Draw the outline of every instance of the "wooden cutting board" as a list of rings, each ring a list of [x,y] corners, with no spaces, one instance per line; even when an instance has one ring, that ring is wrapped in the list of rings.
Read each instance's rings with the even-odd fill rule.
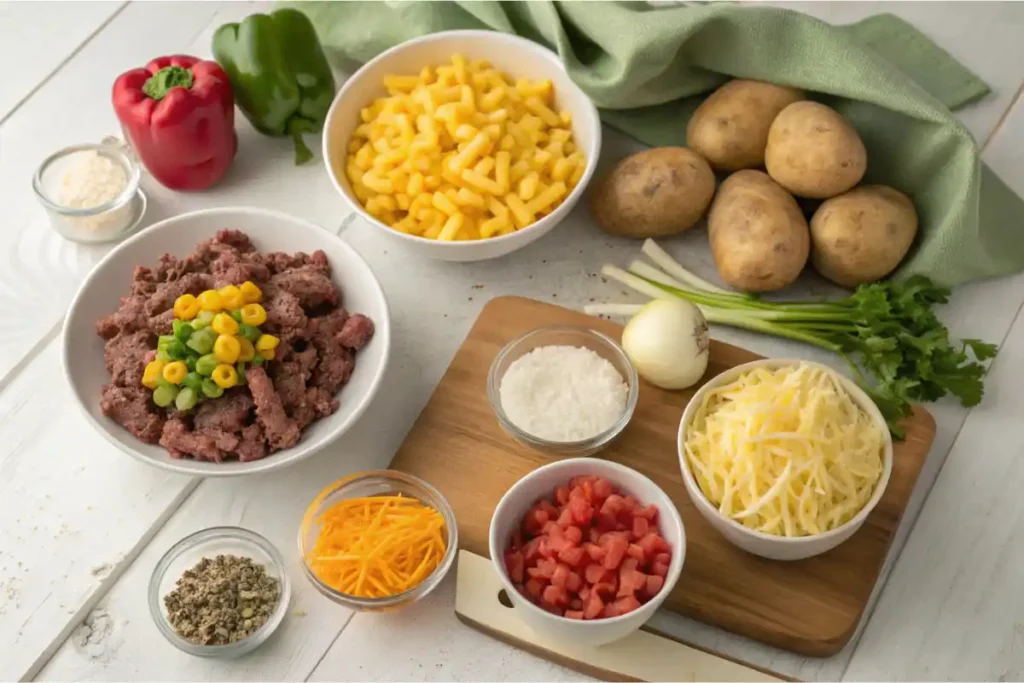
[[[663,606],[669,610],[793,652],[813,656],[828,656],[840,650],[852,636],[879,575],[885,557],[934,437],[935,420],[920,406],[906,422],[906,440],[895,445],[893,472],[883,497],[862,528],[851,539],[825,555],[790,563],[762,559],[737,549],[709,525],[692,505],[684,487],[677,454],[676,438],[680,416],[693,391],[667,392],[643,382],[633,420],[620,437],[598,456],[633,467],[658,483],[678,507],[687,532],[687,554],[682,576]],[[461,548],[488,558],[488,523],[501,496],[524,474],[558,458],[520,445],[502,431],[487,401],[486,380],[491,361],[506,342],[536,327],[555,324],[588,326],[619,340],[621,325],[541,302],[515,297],[498,297],[487,304],[392,462],[391,467],[420,477],[437,487],[455,509]],[[707,378],[760,356],[730,345],[713,341]]]

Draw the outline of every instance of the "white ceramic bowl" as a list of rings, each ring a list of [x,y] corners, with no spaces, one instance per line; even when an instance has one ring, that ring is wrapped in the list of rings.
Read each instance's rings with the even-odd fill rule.
[[[694,394],[683,413],[677,438],[678,454],[686,488],[693,503],[702,516],[729,541],[745,551],[768,559],[790,561],[803,559],[822,554],[834,548],[852,536],[863,524],[883,495],[891,474],[893,458],[892,440],[885,420],[877,407],[862,389],[852,381],[825,365],[797,359],[763,359],[734,367],[712,378]],[[751,370],[761,367],[774,369],[799,364],[804,364],[829,372],[884,433],[883,472],[872,496],[858,514],[841,526],[823,533],[804,537],[781,537],[750,529],[720,513],[702,492],[693,474],[683,448],[686,432],[699,405],[707,393]]]
[[[336,96],[326,118],[323,139],[323,154],[328,172],[335,187],[358,215],[390,238],[405,244],[425,257],[449,261],[476,261],[503,256],[526,246],[549,232],[569,214],[582,195],[596,167],[601,147],[601,127],[596,107],[586,94],[570,79],[557,55],[541,45],[518,36],[483,30],[460,30],[434,33],[399,44],[368,62],[347,80]],[[378,97],[387,95],[382,80],[384,76],[418,74],[423,66],[447,64],[455,54],[462,54],[469,60],[486,59],[503,72],[516,77],[552,80],[557,109],[569,111],[573,119],[573,134],[577,146],[586,156],[587,164],[584,176],[563,203],[547,216],[527,227],[509,234],[484,240],[447,242],[406,234],[392,229],[366,212],[353,192],[344,170],[348,146],[352,133],[361,122],[360,111]]]
[[[348,430],[363,413],[379,387],[388,360],[390,347],[390,320],[386,298],[370,267],[352,247],[328,231],[312,223],[282,213],[252,208],[218,208],[198,211],[170,218],[138,233],[115,248],[89,273],[71,304],[63,327],[62,358],[65,375],[88,421],[113,445],[143,462],[180,473],[203,476],[230,476],[262,472],[291,465],[309,456]],[[165,448],[140,441],[100,411],[99,400],[102,386],[110,381],[104,362],[104,341],[95,333],[96,320],[118,309],[119,298],[128,294],[134,265],[154,266],[164,252],[183,257],[199,242],[212,237],[221,229],[239,229],[249,235],[260,251],[310,252],[323,249],[331,263],[334,282],[341,288],[346,309],[371,317],[376,327],[372,340],[357,354],[356,366],[349,383],[339,391],[340,410],[306,428],[298,445],[255,461],[214,463],[172,458]]]
[[[498,503],[491,521],[489,533],[489,550],[492,562],[516,611],[526,624],[538,634],[555,641],[575,647],[594,647],[620,639],[639,629],[657,610],[678,582],[685,559],[686,537],[682,520],[675,506],[662,489],[647,477],[632,469],[614,462],[593,458],[574,458],[554,462],[532,471],[510,488]],[[516,590],[505,569],[502,558],[513,531],[521,522],[524,515],[537,500],[550,497],[556,487],[566,485],[570,478],[581,475],[595,475],[605,478],[621,490],[636,497],[643,505],[656,504],[659,510],[658,523],[661,534],[672,548],[672,557],[662,590],[651,600],[633,612],[617,617],[584,621],[560,617],[542,609],[526,599]]]

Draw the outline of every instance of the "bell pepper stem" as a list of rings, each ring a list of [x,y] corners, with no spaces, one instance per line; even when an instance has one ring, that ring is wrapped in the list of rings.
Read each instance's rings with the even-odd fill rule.
[[[316,128],[315,124],[305,119],[299,118],[293,118],[288,122],[287,129],[294,142],[295,148],[295,164],[300,165],[304,164],[313,159],[313,154],[304,141],[302,135],[309,132],[316,132]]]
[[[143,93],[149,97],[158,101],[164,98],[170,90],[176,87],[191,88],[194,78],[190,70],[180,66],[168,66],[159,70],[146,81],[142,88]]]

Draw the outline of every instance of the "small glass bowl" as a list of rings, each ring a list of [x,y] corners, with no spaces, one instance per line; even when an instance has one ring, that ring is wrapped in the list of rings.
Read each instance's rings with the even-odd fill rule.
[[[592,455],[600,451],[617,438],[630,422],[638,400],[639,384],[637,373],[622,347],[606,335],[587,328],[574,326],[548,326],[533,330],[509,342],[496,356],[490,368],[487,383],[488,399],[499,423],[505,432],[524,445],[552,454],[582,457]],[[620,374],[628,387],[628,393],[623,413],[617,422],[603,432],[584,440],[564,442],[550,441],[525,432],[511,421],[503,409],[500,396],[500,386],[503,377],[513,362],[538,347],[561,345],[588,348],[610,362]]]
[[[306,511],[298,535],[298,545],[305,575],[318,591],[334,602],[355,611],[376,612],[397,610],[421,600],[439,585],[453,564],[458,548],[458,530],[454,512],[445,497],[432,486],[419,478],[395,470],[379,470],[359,473],[344,478],[329,486],[312,501]],[[315,544],[320,528],[319,518],[322,513],[341,500],[361,497],[400,494],[406,497],[414,498],[440,512],[445,522],[446,552],[439,565],[419,584],[402,593],[383,598],[362,598],[339,592],[319,579],[309,566],[306,557]]]
[[[40,202],[46,210],[52,227],[64,238],[83,244],[98,244],[119,241],[133,233],[140,225],[147,206],[147,198],[139,187],[141,175],[140,167],[125,147],[112,144],[81,144],[61,149],[44,160],[33,177],[33,188]],[[76,159],[92,151],[103,156],[124,167],[128,180],[127,185],[118,197],[99,206],[87,208],[75,208],[62,205],[59,198],[59,189]]]
[[[213,527],[193,533],[179,541],[167,551],[157,564],[150,579],[148,594],[150,613],[158,629],[171,644],[190,655],[212,658],[233,658],[251,652],[266,642],[281,624],[287,613],[291,597],[291,587],[284,560],[279,551],[264,537],[251,531],[236,527]],[[201,559],[225,554],[248,557],[265,567],[268,574],[280,581],[280,598],[277,606],[267,622],[253,634],[242,640],[226,645],[197,645],[179,636],[169,622],[163,598],[175,588],[177,581],[185,571],[196,565]]]

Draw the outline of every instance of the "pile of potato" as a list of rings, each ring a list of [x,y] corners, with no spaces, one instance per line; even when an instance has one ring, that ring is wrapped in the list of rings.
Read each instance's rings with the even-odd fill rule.
[[[706,213],[712,254],[722,279],[733,288],[749,292],[776,291],[795,281],[809,260],[825,278],[846,287],[874,282],[890,274],[905,257],[918,231],[918,218],[912,202],[905,194],[884,185],[857,186],[867,169],[866,146],[850,123],[829,106],[805,99],[805,93],[792,88],[748,80],[732,80],[715,91],[697,108],[686,129],[689,148],[671,147],[649,149],[621,160],[593,189],[590,200],[595,219],[608,233],[639,238],[671,236],[692,228]],[[823,201],[808,222],[795,197]],[[715,192],[715,172],[729,174]]]

